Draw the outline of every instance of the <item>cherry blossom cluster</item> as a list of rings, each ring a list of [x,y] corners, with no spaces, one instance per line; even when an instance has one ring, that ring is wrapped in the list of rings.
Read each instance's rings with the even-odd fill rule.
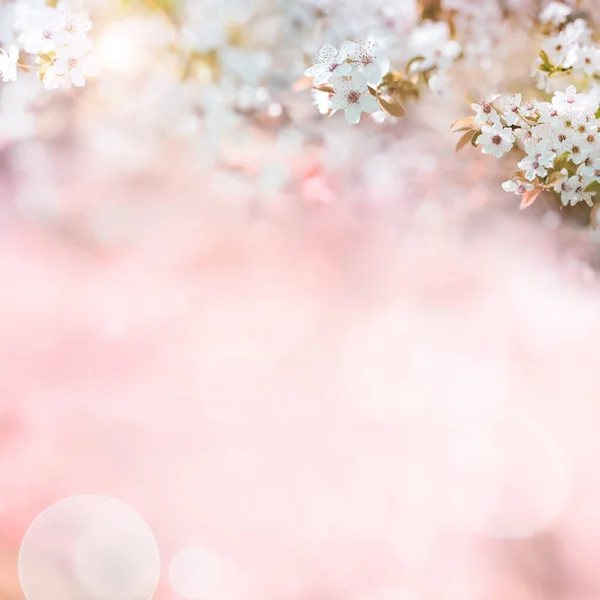
[[[92,52],[92,44],[87,33],[92,29],[92,21],[83,13],[73,11],[66,2],[61,1],[55,7],[38,2],[20,3],[14,14],[15,19],[13,25],[17,43],[12,43],[8,49],[3,48],[0,52],[0,74],[4,82],[16,81],[18,70],[30,71],[35,69],[40,80],[46,89],[67,88],[74,86],[83,87],[87,79],[97,76],[98,70],[97,62]],[[30,56],[32,60],[23,60],[22,53]]]
[[[594,42],[593,33],[585,19],[580,16],[569,6],[560,2],[551,2],[541,12],[539,18],[539,26],[545,36],[543,44],[535,65],[534,75],[538,87],[547,91],[552,91],[557,88],[553,83],[564,77],[568,77],[570,82],[576,83],[582,89],[596,86],[600,81],[600,49]]]
[[[344,42],[339,50],[331,45],[324,45],[315,57],[313,65],[304,72],[305,76],[313,78],[315,102],[322,114],[332,114],[339,110],[344,110],[348,123],[359,124],[362,113],[379,114],[383,113],[395,117],[404,116],[403,101],[412,97],[418,97],[423,86],[440,92],[446,84],[448,70],[461,52],[461,45],[451,38],[450,26],[445,22],[426,21],[411,32],[408,43],[412,57],[403,71],[391,71],[389,61],[381,46],[372,40]]]
[[[372,114],[381,110],[372,86],[376,86],[381,82],[388,63],[387,58],[378,49],[374,42],[352,42],[348,41],[343,43],[339,51],[332,46],[328,45],[323,46],[315,58],[314,65],[305,71],[305,75],[313,78],[313,84],[317,91],[321,91],[327,95],[328,103],[327,109],[332,113],[339,110],[344,110],[348,123],[358,124],[363,112]]]
[[[575,86],[569,86],[565,92],[556,91],[550,101],[523,101],[521,94],[510,96],[490,95],[471,105],[476,115],[456,122],[453,129],[464,133],[458,145],[458,149],[470,142],[481,149],[482,153],[500,158],[514,149],[519,150],[518,169],[509,180],[503,184],[504,190],[523,196],[522,207],[530,205],[543,190],[554,191],[560,198],[562,205],[566,206],[584,202],[592,207],[594,195],[600,188],[600,115],[598,98],[593,94],[578,92]]]

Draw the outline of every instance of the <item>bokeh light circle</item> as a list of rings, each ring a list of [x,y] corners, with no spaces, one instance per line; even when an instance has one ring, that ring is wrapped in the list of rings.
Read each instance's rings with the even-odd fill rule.
[[[203,600],[210,597],[216,591],[220,584],[222,576],[220,561],[212,552],[205,548],[198,546],[186,547],[177,553],[172,560],[169,567],[169,580],[173,588],[179,595],[188,600]]]
[[[156,590],[160,574],[160,559],[157,543],[148,525],[138,513],[124,503],[106,496],[84,495],[66,498],[50,506],[37,517],[27,531],[20,548],[18,568],[21,585],[27,600],[127,600],[151,600]]]

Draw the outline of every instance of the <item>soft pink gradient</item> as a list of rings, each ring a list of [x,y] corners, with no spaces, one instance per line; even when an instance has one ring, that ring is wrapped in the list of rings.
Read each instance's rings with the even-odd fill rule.
[[[15,561],[21,538],[36,515],[56,500],[80,493],[106,494],[127,503],[149,521],[164,557],[160,597],[175,597],[166,577],[168,561],[180,548],[198,543],[211,549],[223,562],[223,583],[213,597],[234,599],[381,600],[412,598],[590,598],[598,588],[596,526],[600,493],[597,471],[600,384],[595,376],[596,346],[600,328],[596,286],[567,243],[519,219],[463,228],[430,222],[399,229],[392,219],[360,215],[335,203],[324,209],[321,205],[279,220],[232,223],[177,218],[161,221],[129,243],[106,250],[17,221],[7,221],[0,243],[0,340],[0,440],[0,535],[9,567],[6,577],[16,589]],[[523,418],[550,439],[550,450],[513,431],[512,418]],[[485,451],[495,441],[512,452],[505,467],[491,468]],[[520,541],[494,541],[489,534],[516,524]]]

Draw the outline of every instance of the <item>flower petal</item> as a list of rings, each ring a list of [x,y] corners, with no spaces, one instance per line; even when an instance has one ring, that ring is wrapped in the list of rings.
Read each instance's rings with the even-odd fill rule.
[[[336,67],[336,68],[333,72],[334,75],[338,77],[346,76],[350,74],[352,71],[352,67],[350,63],[344,62]]]
[[[360,100],[360,107],[363,112],[369,113],[373,113],[378,112],[381,108],[375,97],[370,94],[364,94]]]
[[[316,62],[323,63],[330,62],[336,57],[338,53],[336,48],[330,45],[326,44],[321,48],[316,57]]]
[[[356,104],[353,104],[347,107],[345,113],[347,121],[351,124],[359,124],[361,115],[362,112],[360,106]]]
[[[339,94],[335,94],[330,101],[330,107],[335,110],[340,110],[345,109],[348,105],[348,101],[346,96]]]
[[[370,63],[363,68],[363,74],[367,82],[373,84],[377,84],[380,80],[382,76],[382,71],[381,66],[375,63]]]
[[[53,69],[55,74],[59,76],[67,74],[69,71],[69,63],[68,59],[63,58],[59,58],[54,62]]]
[[[53,33],[52,38],[53,42],[58,46],[66,45],[70,42],[72,38],[72,34],[67,31],[62,30],[57,32]]]
[[[79,68],[74,68],[69,71],[69,76],[73,85],[79,87],[83,87],[85,84],[85,78],[82,72]]]
[[[327,68],[326,65],[321,64],[317,64],[308,68],[304,73],[305,76],[309,77],[313,77],[321,75],[325,72],[327,72]]]

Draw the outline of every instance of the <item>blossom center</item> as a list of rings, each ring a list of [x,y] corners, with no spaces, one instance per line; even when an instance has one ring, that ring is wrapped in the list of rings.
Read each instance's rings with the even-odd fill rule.
[[[361,94],[357,91],[355,90],[351,90],[348,94],[347,98],[348,102],[352,104],[356,104],[359,103],[360,98]]]
[[[492,140],[491,140],[494,145],[500,145],[502,142],[502,138],[500,135],[496,135],[494,136],[493,136]]]

